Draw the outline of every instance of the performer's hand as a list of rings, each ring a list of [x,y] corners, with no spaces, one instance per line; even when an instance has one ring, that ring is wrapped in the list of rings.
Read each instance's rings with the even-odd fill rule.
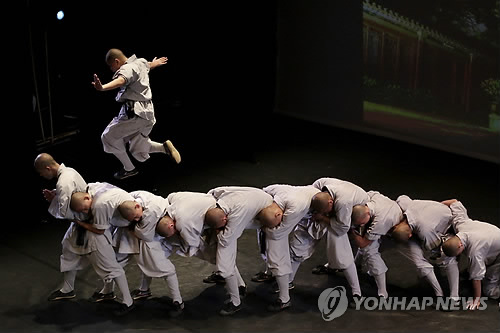
[[[56,195],[56,191],[54,190],[43,189],[42,193],[46,201],[51,202],[54,198]]]
[[[441,203],[447,206],[452,206],[450,205],[458,201],[457,199],[450,199],[448,200],[442,201]]]
[[[92,84],[96,90],[101,91],[103,90],[102,84],[100,80],[97,75],[98,74],[94,74],[93,79],[94,77],[94,82],[93,80]]]
[[[152,68],[160,66],[166,64],[168,60],[168,58],[166,57],[157,58],[155,57],[151,62],[151,66]]]
[[[467,303],[466,308],[469,310],[477,310],[479,308],[480,302],[480,298],[474,298],[474,300],[473,301],[469,300]]]

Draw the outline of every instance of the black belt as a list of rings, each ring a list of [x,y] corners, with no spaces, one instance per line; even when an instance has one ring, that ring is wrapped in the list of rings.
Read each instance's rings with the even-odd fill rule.
[[[135,102],[131,100],[128,100],[124,102],[123,101],[122,105],[128,118],[128,119],[135,118],[134,105]]]
[[[85,234],[87,230],[83,227],[77,224],[76,225],[76,230],[77,236],[76,241],[76,245],[80,246],[84,246]]]

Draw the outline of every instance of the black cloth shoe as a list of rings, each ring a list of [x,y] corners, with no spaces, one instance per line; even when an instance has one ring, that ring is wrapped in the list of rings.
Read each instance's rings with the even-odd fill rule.
[[[135,300],[144,299],[148,298],[152,296],[150,289],[143,291],[136,289],[138,290],[133,290],[131,293],[131,297]]]
[[[178,301],[174,301],[171,305],[172,308],[168,313],[170,317],[174,317],[174,318],[179,316],[183,313],[184,307],[184,302],[180,303]]]
[[[89,301],[96,303],[104,301],[114,300],[116,297],[113,292],[108,293],[104,294],[99,292],[94,292],[92,296],[89,299]]]
[[[127,314],[132,311],[135,307],[135,304],[133,303],[129,306],[123,303],[122,302],[119,306],[119,308],[112,313],[116,316],[123,316]]]
[[[256,282],[269,282],[275,279],[275,277],[273,277],[272,273],[268,273],[264,272],[261,271],[253,276],[251,279],[251,281]]]
[[[277,294],[278,292],[279,294],[280,290],[276,281],[273,285],[273,293]],[[289,286],[288,287],[289,291],[293,290],[295,287],[293,283],[294,282],[289,282]]]
[[[247,287],[245,286],[240,286],[238,287],[240,298],[244,298],[247,294]]]
[[[209,283],[224,284],[226,283],[225,279],[221,276],[219,272],[215,272],[214,270],[211,275],[203,279],[204,284],[205,283]]]
[[[236,306],[230,301],[226,302],[223,307],[220,311],[219,314],[222,316],[229,316],[234,314],[238,311],[241,310],[241,304],[237,306]]]
[[[351,299],[349,300],[348,307],[352,309],[356,309],[356,304],[362,304],[364,303],[359,301],[362,300],[364,301],[364,298],[362,296],[358,295],[353,295]],[[356,299],[357,301],[354,300]]]
[[[127,178],[137,175],[138,173],[137,169],[134,169],[130,171],[127,171],[123,168],[117,172],[113,175],[115,179],[121,180]]]
[[[287,302],[283,303],[281,299],[278,298],[277,300],[268,305],[267,309],[270,311],[275,312],[281,311],[291,307],[291,300],[290,300]]]
[[[64,293],[59,290],[58,290],[51,293],[48,298],[48,301],[52,301],[70,299],[76,297],[74,290],[67,293]]]
[[[312,274],[320,275],[325,274],[333,274],[342,270],[332,269],[327,266],[323,265],[319,265],[312,269]]]

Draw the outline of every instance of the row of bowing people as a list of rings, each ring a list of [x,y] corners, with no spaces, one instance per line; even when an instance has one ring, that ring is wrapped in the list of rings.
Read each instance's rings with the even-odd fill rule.
[[[142,190],[129,192],[106,182],[87,183],[76,170],[59,163],[49,154],[41,153],[35,160],[35,169],[43,178],[56,180],[56,189],[43,189],[43,195],[49,203],[49,213],[56,218],[69,221],[70,225],[63,238],[60,264],[63,280],[62,286],[48,297],[50,301],[74,298],[76,273],[90,264],[103,282],[103,288],[89,298],[95,302],[115,299],[115,286],[123,296],[115,315],[124,316],[135,308],[134,300],[151,297],[151,278],[165,279],[172,300],[168,310],[170,316],[180,315],[184,308],[175,267],[169,258],[174,253],[184,257],[196,257],[215,265],[215,271],[203,282],[224,284],[228,297],[219,310],[220,315],[229,316],[241,310],[247,286],[237,267],[238,241],[246,229],[257,229],[259,247],[267,269],[252,276],[254,282],[275,280],[277,298],[266,307],[270,311],[281,311],[291,307],[290,291],[295,287],[293,281],[301,263],[310,258],[325,238],[327,263],[315,268],[316,273],[341,272],[350,288],[350,304],[363,297],[357,270],[373,276],[379,297],[389,298],[386,280],[387,265],[378,250],[384,238],[396,242],[398,251],[413,263],[419,276],[430,284],[436,297],[447,297],[459,303],[459,267],[457,257],[463,252],[468,259],[468,269],[474,296],[467,308],[478,309],[482,295],[496,299],[500,297],[500,229],[492,224],[470,219],[462,202],[455,199],[440,201],[414,199],[402,194],[394,200],[374,190],[368,191],[348,181],[330,177],[321,178],[308,185],[272,184],[263,188],[246,186],[219,186],[205,193],[185,191],[173,192],[164,197]],[[138,288],[130,292],[124,268],[133,257],[142,274]],[[442,269],[448,280],[450,296],[445,296],[434,270],[434,264]]]

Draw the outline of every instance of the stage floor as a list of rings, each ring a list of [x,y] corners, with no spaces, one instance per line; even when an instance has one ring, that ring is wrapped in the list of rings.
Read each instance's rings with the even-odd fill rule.
[[[45,203],[39,200],[27,214],[11,223],[5,220],[0,245],[2,268],[0,279],[2,300],[0,304],[0,332],[285,332],[498,332],[500,328],[498,303],[489,299],[485,310],[444,312],[436,310],[431,306],[421,310],[348,309],[343,315],[330,321],[324,321],[318,308],[318,297],[325,288],[347,285],[342,275],[312,275],[310,269],[326,261],[324,242],[311,259],[302,264],[295,279],[295,289],[291,292],[292,308],[279,313],[271,313],[266,310],[266,304],[275,298],[270,284],[250,282],[250,277],[265,267],[259,255],[255,230],[246,230],[238,243],[238,267],[247,284],[248,293],[243,302],[243,309],[231,317],[220,317],[217,312],[226,297],[223,286],[205,284],[201,280],[214,270],[214,266],[196,258],[170,257],[176,267],[182,295],[186,305],[184,313],[178,318],[167,317],[169,294],[164,280],[154,279],[152,286],[153,298],[137,302],[137,308],[125,317],[114,317],[112,313],[118,303],[93,304],[87,300],[101,284],[91,267],[78,273],[76,283],[76,298],[66,301],[48,302],[47,296],[60,285],[62,275],[59,271],[60,242],[67,227],[64,222],[53,220],[47,213]],[[123,181],[114,181],[110,176],[119,165],[101,150],[83,154],[80,146],[85,140],[79,138],[46,150],[60,162],[77,169],[88,182],[108,181],[129,191],[146,190],[164,196],[176,191],[207,191],[214,187],[228,185],[261,187],[272,184],[306,185],[321,177],[332,177],[350,181],[368,190],[376,190],[394,199],[402,193],[416,199],[443,200],[453,198],[461,200],[467,208],[471,218],[499,225],[499,165],[361,133],[318,125],[287,118],[275,118],[275,122],[280,125],[274,136],[267,133],[270,139],[246,140],[242,152],[230,153],[221,146],[195,148],[195,143],[185,144],[180,140],[174,141],[183,155],[183,162],[177,167],[164,156],[152,155],[150,160],[140,166],[140,175]],[[387,275],[388,293],[394,297],[431,297],[433,293],[429,286],[417,279],[414,267],[396,251],[391,241],[383,241],[382,254],[389,269]],[[370,276],[359,274],[364,296],[376,296],[375,282]],[[133,261],[126,269],[130,290],[136,289],[139,282],[139,270]],[[461,296],[472,296],[462,257]],[[29,191],[40,191],[45,182],[30,184]],[[442,285],[447,292],[447,281],[436,271]]]

